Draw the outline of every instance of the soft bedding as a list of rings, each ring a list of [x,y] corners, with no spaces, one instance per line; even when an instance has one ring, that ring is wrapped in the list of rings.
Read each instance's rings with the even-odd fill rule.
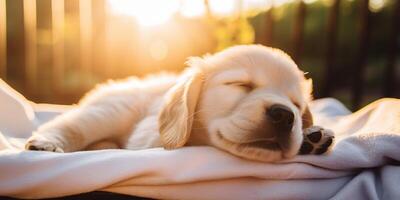
[[[336,134],[336,142],[331,153],[322,156],[312,155],[299,156],[277,163],[263,163],[241,159],[211,147],[187,147],[169,151],[159,148],[136,151],[126,150],[107,150],[66,153],[38,152],[22,150],[24,141],[40,124],[63,112],[74,108],[69,106],[40,105],[30,102],[3,82],[0,82],[0,196],[9,196],[21,198],[46,198],[70,195],[99,190],[145,197],[167,199],[400,199],[400,99],[381,99],[352,114],[338,101],[331,98],[316,100],[310,104],[317,124],[334,130]]]

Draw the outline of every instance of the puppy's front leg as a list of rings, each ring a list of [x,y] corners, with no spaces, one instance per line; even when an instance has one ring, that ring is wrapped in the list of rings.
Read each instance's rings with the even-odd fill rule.
[[[119,136],[119,135],[128,133],[134,124],[135,120],[139,118],[141,114],[141,110],[138,106],[137,101],[133,101],[133,97],[129,96],[125,93],[123,97],[119,97],[115,95],[109,95],[80,106],[76,109],[66,113],[45,124],[39,128],[27,142],[25,146],[26,150],[34,150],[60,152],[71,152],[85,149],[89,145],[98,141]]]
[[[96,140],[103,137],[97,133],[101,134],[103,126],[101,117],[101,113],[96,112],[95,108],[87,107],[82,108],[78,108],[55,118],[55,119],[43,125],[36,131],[33,134],[28,140],[25,147],[28,150],[51,151],[56,152],[68,152],[82,149],[94,140]]]

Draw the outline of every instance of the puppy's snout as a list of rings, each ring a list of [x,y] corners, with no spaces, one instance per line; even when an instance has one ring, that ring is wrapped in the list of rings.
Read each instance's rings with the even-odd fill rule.
[[[270,122],[277,131],[285,133],[290,133],[291,130],[293,126],[294,120],[294,114],[291,110],[290,108],[281,104],[274,104],[267,109],[267,118],[268,116]]]

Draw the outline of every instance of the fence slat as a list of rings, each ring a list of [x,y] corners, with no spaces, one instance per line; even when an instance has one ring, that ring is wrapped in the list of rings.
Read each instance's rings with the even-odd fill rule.
[[[106,52],[106,19],[107,21],[106,12],[106,0],[97,0],[92,2],[92,15],[93,33],[92,40],[93,58],[95,57],[96,59],[92,59],[92,66],[95,68],[90,71],[96,74],[98,79],[103,80],[109,76],[109,74],[105,73],[106,65],[107,64],[106,57],[107,59]]]
[[[398,44],[400,32],[400,1],[398,0],[396,2],[396,3],[394,11],[392,21],[393,19],[392,31],[390,37],[388,41],[388,50],[387,65],[385,71],[385,78],[383,92],[385,96],[394,97],[400,93],[395,94],[395,90],[396,92],[398,88],[396,81],[396,77],[395,77],[397,73],[395,69],[396,63],[396,56],[399,49]]]
[[[23,0],[16,0],[12,1],[6,1],[6,28],[7,40],[6,44],[7,54],[7,63],[6,70],[7,82],[11,84],[16,90],[20,91],[25,92],[26,81],[25,64],[26,53],[25,50],[24,29],[23,6]]]
[[[352,103],[353,109],[358,109],[361,103],[363,94],[364,86],[364,77],[366,65],[367,56],[368,52],[368,47],[370,31],[370,17],[369,4],[369,0],[362,0],[360,3],[360,8],[359,12],[360,20],[359,41],[358,48],[358,53],[355,62],[353,74],[353,89],[352,93],[353,93]]]
[[[26,52],[25,56],[26,56],[25,62],[26,68],[26,79],[27,77],[26,87],[30,93],[36,92],[37,84],[37,76],[36,71],[37,73],[37,31],[36,26],[37,28],[36,7],[36,0],[24,0],[23,3],[24,25],[25,47]]]
[[[6,0],[0,0],[0,78],[6,80],[7,76],[6,77],[7,70],[6,72],[7,56],[6,45],[7,40],[6,27]]]
[[[266,11],[265,21],[266,19],[265,26],[265,45],[270,46],[272,46],[273,38],[273,33],[274,23],[273,16],[274,8],[272,4],[271,6],[267,12]]]
[[[334,2],[330,9],[329,14],[327,26],[327,39],[326,60],[326,64],[324,74],[324,79],[323,88],[321,92],[321,96],[326,97],[326,96],[330,96],[333,88],[334,80],[334,69],[335,65],[336,47],[338,28],[338,27],[340,0],[334,0]]]
[[[304,24],[306,15],[306,5],[304,1],[303,0],[299,0],[297,13],[294,21],[293,34],[293,51],[292,55],[293,59],[297,64],[301,64],[301,52],[303,48],[303,46]]]
[[[53,88],[57,93],[62,91],[62,86],[64,75],[64,16],[65,18],[64,11],[64,0],[52,0],[51,4],[52,8],[52,21],[53,55]]]
[[[92,1],[90,0],[80,0],[79,3],[80,28],[80,46],[81,52],[80,50],[81,73],[83,79],[82,82],[85,87],[88,87],[90,83],[91,79],[91,75],[92,57],[92,43],[91,45],[92,37]]]

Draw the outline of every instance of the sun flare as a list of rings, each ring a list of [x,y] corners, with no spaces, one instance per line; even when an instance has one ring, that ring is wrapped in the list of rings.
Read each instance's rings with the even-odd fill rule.
[[[173,16],[173,15],[178,13],[186,17],[198,17],[204,15],[207,11],[205,0],[107,0],[108,4],[110,5],[112,14],[132,16],[141,26],[154,26],[163,24],[170,20]],[[261,9],[269,7],[269,5],[274,4],[277,6],[293,1],[294,0],[248,0],[244,1],[236,0],[208,0],[209,4],[208,3],[209,8],[213,15],[222,16],[230,15],[238,11],[239,8],[252,9]],[[312,1],[314,0],[307,0]]]
[[[179,0],[148,0],[144,1],[134,0],[110,0],[108,1],[111,6],[111,11],[116,14],[121,14],[125,15],[132,16],[136,19],[139,24],[145,26],[153,26],[162,24],[166,22],[171,18],[173,14],[177,12],[179,8]]]

